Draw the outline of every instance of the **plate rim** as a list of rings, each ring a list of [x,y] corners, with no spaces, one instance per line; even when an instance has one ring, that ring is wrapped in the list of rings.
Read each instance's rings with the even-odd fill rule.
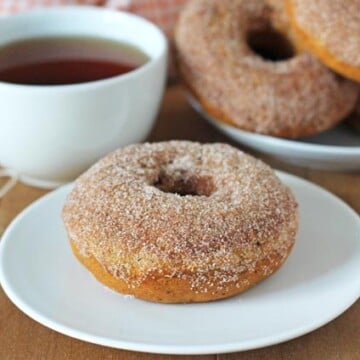
[[[236,352],[257,349],[281,343],[285,341],[291,340],[315,330],[333,320],[339,316],[356,302],[360,295],[360,289],[353,291],[353,296],[349,296],[347,302],[342,304],[338,311],[321,319],[321,321],[315,321],[309,325],[299,327],[292,330],[265,337],[261,337],[260,340],[250,340],[218,344],[202,345],[169,345],[153,344],[141,342],[120,340],[107,337],[90,334],[85,332],[60,323],[41,313],[35,310],[18,296],[6,279],[6,275],[3,270],[2,261],[7,240],[11,235],[13,228],[15,228],[19,222],[36,208],[41,205],[43,201],[52,197],[59,193],[69,191],[74,183],[69,183],[41,197],[29,205],[17,215],[6,229],[1,238],[0,245],[0,284],[3,290],[10,300],[15,306],[29,317],[46,327],[68,336],[84,341],[95,344],[119,349],[151,353],[163,354],[194,355]],[[296,181],[302,183],[330,198],[340,205],[359,220],[358,224],[360,230],[360,220],[356,211],[341,199],[335,195],[316,184],[297,176],[276,169],[276,173],[284,183],[288,186],[287,178],[291,181]]]
[[[360,146],[344,146],[332,145],[316,144],[298,141],[285,138],[280,138],[268,135],[255,133],[243,130],[232,125],[221,121],[217,119],[206,111],[198,100],[192,95],[187,92],[185,92],[189,103],[193,109],[199,113],[208,121],[213,125],[237,133],[241,136],[246,136],[256,141],[260,141],[264,143],[284,149],[288,149],[288,147],[292,147],[296,151],[306,154],[314,153],[318,154],[338,156],[340,155],[352,157],[353,156],[360,156]]]

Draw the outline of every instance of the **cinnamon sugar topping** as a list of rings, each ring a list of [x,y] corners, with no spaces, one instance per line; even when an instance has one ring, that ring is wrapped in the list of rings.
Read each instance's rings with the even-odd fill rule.
[[[313,37],[328,50],[331,54],[345,63],[353,66],[360,67],[360,0],[290,0],[294,7],[294,13],[297,23],[305,32]]]
[[[297,53],[291,58],[281,61],[266,60],[254,52],[248,44],[249,33],[256,31],[265,32],[269,29],[275,28],[292,42],[292,37],[289,33],[287,19],[282,10],[283,0],[196,0],[188,3],[180,17],[175,36],[179,69],[186,84],[205,109],[216,118],[245,130],[278,136],[297,137],[318,133],[334,125],[347,115],[355,104],[358,88],[351,82],[338,77],[324,66],[312,55],[305,52]],[[307,0],[306,3],[316,3],[316,1]],[[312,24],[318,23],[312,18]],[[293,44],[293,49],[297,48],[297,44]]]
[[[202,144],[183,141],[172,141],[160,143],[132,145],[111,154],[100,161],[78,179],[64,206],[63,217],[70,238],[85,256],[92,256],[114,276],[127,282],[133,288],[150,278],[167,277],[190,280],[193,292],[210,292],[216,279],[217,288],[229,283],[241,283],[243,273],[253,271],[259,260],[267,258],[271,266],[271,253],[279,254],[282,260],[286,257],[295,237],[297,226],[297,205],[291,193],[280,181],[268,166],[236,149],[224,144]],[[270,270],[264,266],[261,271],[265,274]],[[159,186],[160,178],[164,183]]]

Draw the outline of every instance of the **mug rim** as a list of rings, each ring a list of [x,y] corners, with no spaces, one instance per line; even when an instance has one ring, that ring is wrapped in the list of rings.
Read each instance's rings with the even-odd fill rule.
[[[76,13],[95,13],[115,17],[119,17],[121,22],[121,17],[126,17],[135,21],[140,22],[152,28],[158,36],[161,42],[161,49],[155,57],[149,56],[149,60],[144,64],[127,73],[113,76],[109,78],[71,84],[47,85],[36,85],[22,84],[0,81],[0,88],[6,87],[9,90],[36,91],[45,91],[78,90],[88,90],[89,88],[100,87],[113,84],[121,81],[125,81],[140,75],[149,69],[162,58],[167,56],[168,48],[168,41],[162,30],[154,23],[138,15],[124,11],[88,5],[67,5],[63,6],[53,6],[33,9],[1,18],[0,19],[0,24],[9,21],[15,21],[22,18],[31,18],[35,16],[46,16],[50,13],[74,14],[76,17]],[[131,45],[132,42],[127,43]]]

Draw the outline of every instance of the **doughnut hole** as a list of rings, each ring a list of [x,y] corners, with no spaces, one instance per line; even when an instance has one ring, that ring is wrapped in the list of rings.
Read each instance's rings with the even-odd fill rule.
[[[248,32],[247,37],[247,43],[251,50],[256,54],[264,59],[268,61],[282,61],[287,60],[295,56],[295,50],[292,44],[288,38],[283,34],[270,26],[260,29],[252,30]]]
[[[204,196],[209,197],[215,190],[215,186],[212,177],[202,175],[194,174],[187,170],[182,170],[171,171],[161,170],[156,180],[152,185],[158,189],[166,193],[171,193],[176,194],[182,196]]]

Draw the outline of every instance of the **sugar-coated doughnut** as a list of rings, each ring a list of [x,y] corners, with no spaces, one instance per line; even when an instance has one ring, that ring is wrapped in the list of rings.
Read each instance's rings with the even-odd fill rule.
[[[290,22],[302,43],[325,64],[340,74],[353,80],[360,82],[360,0],[287,0],[287,6]]]
[[[274,136],[296,138],[318,133],[335,125],[351,112],[356,100],[358,89],[356,85],[332,72],[317,60],[311,53],[298,51],[300,45],[294,42],[288,26],[284,4],[279,0],[190,0],[181,15],[175,33],[176,54],[179,71],[188,89],[197,99],[208,113],[219,120],[245,130]],[[264,50],[268,53],[263,56],[258,55]]]
[[[360,133],[360,98],[359,98],[352,114],[348,117],[347,122],[353,129],[359,131]]]
[[[95,276],[100,282],[117,291],[150,301],[174,303],[210,301],[238,294],[270,275],[282,265],[293,246],[298,226],[297,204],[290,190],[280,181],[271,168],[260,161],[228,145],[222,144],[202,144],[184,141],[172,141],[159,143],[132,145],[116,151],[102,159],[79,178],[66,200],[62,215],[74,254]]]

